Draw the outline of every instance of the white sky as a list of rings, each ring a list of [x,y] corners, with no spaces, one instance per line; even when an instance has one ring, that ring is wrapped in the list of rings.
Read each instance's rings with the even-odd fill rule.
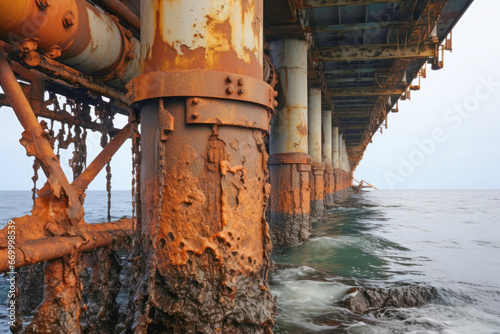
[[[500,188],[500,130],[500,64],[500,43],[498,39],[500,24],[497,14],[500,10],[500,0],[476,0],[465,14],[453,31],[453,53],[445,53],[445,68],[439,71],[431,71],[428,66],[427,79],[422,79],[422,90],[412,93],[412,101],[400,101],[398,114],[390,113],[389,118],[389,129],[375,135],[355,173],[355,178],[365,180],[380,188],[413,189],[467,189]],[[32,168],[33,158],[26,157],[24,148],[18,143],[22,130],[13,112],[6,108],[0,108],[0,190],[28,190],[32,188]],[[128,141],[112,160],[113,178],[113,190],[130,190],[131,174],[130,140]],[[88,142],[88,164],[100,150],[98,134]],[[88,188],[94,190],[105,190],[105,176],[102,172]],[[67,162],[71,157],[71,149],[61,156],[62,166],[70,179],[72,174]],[[38,183],[39,188],[43,185],[44,177]],[[457,111],[462,105],[462,115]]]
[[[477,189],[500,188],[500,91],[500,43],[497,37],[500,32],[500,21],[496,14],[500,9],[500,0],[475,0],[453,31],[453,53],[446,52],[444,68],[438,71],[427,70],[427,79],[422,79],[421,91],[412,92],[411,101],[399,101],[399,113],[389,113],[388,129],[375,135],[355,173],[356,180],[364,179],[379,188],[412,189]],[[439,131],[438,142],[432,139],[433,131]],[[491,81],[498,84],[486,87],[482,81]],[[430,140],[435,141],[434,149]],[[462,106],[462,117],[459,112]]]

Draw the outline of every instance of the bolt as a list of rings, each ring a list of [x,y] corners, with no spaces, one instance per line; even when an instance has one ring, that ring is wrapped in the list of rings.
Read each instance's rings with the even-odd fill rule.
[[[273,103],[274,107],[277,107],[278,106],[278,102],[275,100]]]
[[[226,80],[226,84],[227,82],[228,84],[232,82],[232,78],[229,76],[227,76]]]
[[[238,81],[238,86],[242,86],[246,83],[246,79],[244,78],[240,78]]]
[[[40,10],[45,10],[50,6],[52,1],[50,0],[36,0],[36,4]]]
[[[245,93],[245,89],[244,88],[240,88],[239,90],[238,88],[238,94],[241,95]]]
[[[194,112],[191,117],[194,119],[197,119],[199,117],[199,113],[198,112]]]
[[[117,72],[116,70],[115,77],[115,78],[119,79],[119,78],[123,77],[124,73],[123,71],[119,70]]]
[[[197,105],[199,103],[199,99],[196,97],[192,99],[192,103],[193,105]]]
[[[231,94],[233,94],[233,89],[231,87],[227,87],[226,92],[226,93],[230,95]]]
[[[131,60],[135,59],[135,54],[131,51],[129,51],[126,55],[126,57],[125,57],[127,61],[131,61]]]
[[[62,52],[61,53],[61,49],[59,46],[55,45],[47,49],[45,53],[44,54],[47,58],[51,59],[55,59],[61,56]]]
[[[75,18],[72,12],[70,11],[66,11],[63,16],[63,23],[64,27],[68,28],[74,25],[75,23]]]
[[[273,91],[274,98],[275,97],[279,96],[278,95],[278,92],[277,91]]]
[[[125,30],[125,35],[129,40],[133,38],[133,34],[131,30]]]
[[[37,49],[39,41],[41,41],[37,38],[29,38],[24,40],[20,43],[19,48],[21,52],[26,53],[33,51],[34,51]]]

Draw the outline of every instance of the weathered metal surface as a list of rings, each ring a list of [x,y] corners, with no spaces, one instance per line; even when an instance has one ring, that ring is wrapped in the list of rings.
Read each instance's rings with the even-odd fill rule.
[[[258,0],[245,2],[222,0],[194,0],[176,1],[142,0],[141,5],[141,39],[142,73],[157,71],[176,71],[197,69],[202,70],[219,71],[251,76],[257,79],[262,79],[263,63],[263,2]]]
[[[322,117],[322,137],[321,135],[322,143],[322,160],[325,165],[333,166],[333,159],[332,161],[333,156],[332,135],[332,110],[324,110]]]
[[[332,129],[332,165],[335,169],[340,167],[339,160],[339,152],[340,148],[339,141],[340,141],[339,128],[338,126],[334,126]]]
[[[11,69],[3,52],[0,52],[0,84],[25,131],[20,142],[26,149],[28,155],[37,157],[41,164],[45,174],[47,175],[47,181],[56,197],[60,197],[63,193],[68,197],[69,203],[67,209],[67,213],[72,225],[78,225],[81,221],[83,217],[83,208],[79,198],[79,194],[71,187],[55,155],[43,129],[37,120],[29,103],[24,94]]]
[[[93,1],[102,6],[107,10],[112,13],[116,15],[121,19],[128,23],[132,27],[138,31],[140,31],[140,20],[139,16],[135,13],[125,4],[119,0],[95,0]]]
[[[293,246],[309,240],[311,227],[310,206],[310,176],[311,164],[287,163],[283,164],[273,164],[269,166],[271,188],[270,209],[271,213],[270,218],[270,228],[273,245],[280,247],[287,246]],[[289,155],[294,155],[294,153],[289,153]]]
[[[129,122],[124,128],[119,131],[113,138],[103,149],[87,168],[73,181],[72,185],[76,190],[80,192],[84,192],[92,181],[99,173],[109,162],[113,156],[123,144],[132,134],[132,126]]]
[[[311,218],[317,219],[319,218],[323,218],[325,213],[325,165],[321,163],[313,163],[312,167],[311,176],[310,204],[310,212]]]
[[[263,81],[262,1],[237,2],[228,0],[170,1],[146,0],[141,3],[142,74],[130,86],[130,101],[140,101],[137,105],[141,110],[141,190],[142,196],[141,223],[137,230],[135,255],[141,257],[134,265],[133,294],[126,326],[136,333],[217,333],[269,333],[276,306],[268,288],[269,253],[272,246],[264,216],[269,191],[265,138],[270,108],[274,107],[274,93],[269,85]],[[145,83],[147,89],[142,93],[136,90]]]
[[[255,103],[271,109],[275,108],[275,98],[276,94],[271,86],[263,81],[261,77],[257,79],[251,76],[222,72],[206,70],[187,70],[185,71],[149,72],[141,75],[130,82],[127,97],[130,103],[156,98],[182,96],[187,97],[191,96],[233,100]]]
[[[57,259],[61,257],[66,256],[76,251],[81,252],[101,247],[108,246],[116,242],[118,243],[130,237],[134,229],[134,223],[132,219],[124,219],[113,223],[95,224],[88,225],[88,229],[83,236],[47,236],[43,238],[31,239],[28,235],[26,239],[21,237],[16,241],[16,255],[15,268],[18,268],[43,262]],[[4,272],[10,269],[7,242],[7,230],[5,227],[0,233],[0,272]],[[33,223],[41,223],[34,219]],[[27,226],[21,226],[21,228],[27,228]],[[19,222],[23,224],[24,219]]]
[[[138,306],[135,311],[138,332],[174,332],[187,331],[210,332],[218,328],[222,332],[238,331],[263,333],[270,328],[274,305],[267,286],[267,275],[271,245],[264,216],[269,189],[265,182],[267,178],[266,153],[261,130],[237,127],[199,124],[185,124],[185,99],[175,99],[165,103],[165,109],[173,116],[175,127],[163,141],[158,123],[157,103],[146,103],[142,109],[142,191],[144,198],[142,213],[141,243],[137,253],[143,256],[137,268],[138,282],[136,297],[145,308]],[[149,277],[156,277],[144,287],[141,282]]]
[[[321,88],[309,88],[308,109],[308,153],[311,157],[314,163],[322,163],[322,142],[321,138],[322,132],[322,124],[321,101]]]
[[[317,7],[343,6],[357,6],[374,4],[387,3],[398,3],[403,0],[302,0],[302,8]]]
[[[200,98],[196,97],[186,99],[186,123],[191,124],[207,124],[230,125],[242,127],[259,129],[269,132],[270,114],[265,108],[256,109],[254,105],[247,103],[236,101],[207,98]]]
[[[324,48],[318,48],[314,56],[317,61],[354,61],[380,59],[386,59],[421,58],[430,58],[436,56],[437,49],[436,45],[430,44],[432,45],[397,45],[388,44],[384,45],[356,46],[348,46]]]
[[[0,3],[0,39],[13,44],[20,44],[27,39],[36,39],[36,43],[29,51],[40,49],[49,57],[58,57],[64,63],[90,75],[101,77],[112,85],[121,87],[133,77],[137,75],[139,58],[138,41],[134,39],[130,32],[121,27],[113,18],[98,10],[91,4],[83,0],[53,1],[42,9],[33,0],[19,0]],[[56,47],[60,51],[56,53],[52,52]]]
[[[404,88],[400,88],[382,89],[375,87],[371,87],[369,88],[360,88],[338,89],[329,89],[328,91],[331,96],[338,97],[342,97],[347,96],[345,97],[356,96],[378,96],[397,95],[401,95],[405,90]]]
[[[273,115],[273,119],[271,124],[270,145],[270,154],[295,152],[300,153],[308,153],[307,102],[308,97],[307,84],[307,42],[303,40],[291,39],[284,39],[271,42],[270,47],[271,60],[278,73],[279,79],[279,86],[281,90],[279,110]]]

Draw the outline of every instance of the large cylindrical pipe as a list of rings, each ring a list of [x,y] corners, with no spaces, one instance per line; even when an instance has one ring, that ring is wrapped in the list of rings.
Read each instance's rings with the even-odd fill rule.
[[[292,39],[283,39],[270,42],[270,54],[273,65],[277,70],[280,79],[279,84],[283,95],[280,100],[281,104],[271,123],[270,148],[269,166],[270,170],[271,196],[270,202],[271,206],[271,235],[274,245],[283,246],[289,246],[296,245],[309,240],[311,227],[310,206],[310,192],[311,160],[308,154],[308,117],[307,109],[308,101],[307,78],[307,58],[308,44],[306,40]]]
[[[332,136],[332,146],[333,144],[332,151],[333,149],[332,154],[333,167],[337,169],[340,168],[340,162],[339,164],[340,158],[339,154],[340,155],[339,151],[340,147],[339,142],[340,137],[339,136],[339,129],[338,125],[333,127]]]
[[[141,256],[134,270],[137,278],[131,298],[128,325],[137,333],[216,333],[248,332],[265,333],[270,330],[275,307],[267,281],[271,244],[265,217],[265,208],[269,192],[266,148],[264,140],[267,135],[270,111],[255,99],[272,97],[272,88],[262,81],[263,33],[263,0],[246,1],[218,0],[186,0],[180,1],[142,0],[141,7],[142,74],[131,82],[129,96],[141,111],[141,180],[142,212],[136,238],[136,256]],[[260,87],[268,87],[262,94],[250,95]]]
[[[138,74],[139,47],[139,43],[130,32],[125,30],[111,17],[84,0],[40,1],[30,0],[0,1],[0,39],[19,46],[25,39],[38,38],[38,46],[37,50],[45,53],[51,58],[55,58],[63,63],[89,75],[100,77],[109,84],[116,87],[123,87],[125,83]],[[49,50],[60,49],[60,56],[55,52]]]

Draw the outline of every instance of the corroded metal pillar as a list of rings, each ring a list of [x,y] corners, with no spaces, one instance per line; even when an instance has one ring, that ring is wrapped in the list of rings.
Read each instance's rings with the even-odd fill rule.
[[[334,126],[332,132],[332,143],[333,149],[332,156],[333,154],[332,161],[333,159],[334,177],[334,193],[340,190],[340,173],[339,175],[340,167],[340,155],[339,148],[340,150],[339,140],[340,142],[339,128],[338,126]]]
[[[322,152],[322,157],[325,168],[324,176],[325,182],[325,204],[326,208],[330,207],[334,204],[333,200],[334,188],[334,180],[333,157],[332,134],[332,110],[327,110],[323,112],[323,120],[322,124],[323,132],[322,137],[323,141]]]
[[[128,322],[135,333],[266,333],[270,331],[275,306],[267,284],[271,243],[265,218],[265,208],[269,194],[267,156],[264,139],[268,132],[271,108],[274,104],[274,90],[263,81],[263,1],[201,0],[167,1],[162,0],[142,0],[141,5],[142,74],[129,84],[129,100],[139,104],[141,121],[141,178],[142,214],[136,241],[135,279]]]
[[[310,210],[311,218],[323,218],[325,211],[325,204],[324,200],[325,196],[324,171],[325,168],[322,162],[322,125],[321,102],[321,88],[309,88],[308,111],[308,151],[312,161],[312,172],[310,178],[311,183],[310,204]]]
[[[278,73],[280,85],[284,95],[281,99],[284,103],[273,118],[271,126],[269,167],[270,171],[271,193],[271,220],[270,224],[272,240],[274,245],[296,245],[309,239],[311,226],[310,217],[310,183],[311,159],[308,153],[307,105],[308,101],[307,80],[307,53],[308,45],[305,40],[291,39],[284,39],[271,42],[270,47],[271,60]]]

